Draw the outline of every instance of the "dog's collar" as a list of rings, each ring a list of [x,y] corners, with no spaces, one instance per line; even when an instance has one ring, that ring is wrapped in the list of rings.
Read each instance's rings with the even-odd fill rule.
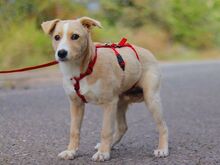
[[[126,47],[130,47],[134,52],[138,60],[139,60],[139,58],[138,54],[134,48],[133,46],[128,43],[126,43],[127,39],[126,38],[122,38],[122,39],[118,44],[112,43],[113,44],[96,45],[95,51],[95,55],[93,59],[89,62],[87,69],[84,73],[79,73],[81,74],[77,77],[75,77],[71,78],[71,82],[74,78],[75,82],[73,85],[77,95],[79,96],[84,103],[87,103],[85,96],[80,93],[80,80],[81,80],[85,77],[89,75],[93,72],[93,68],[96,62],[97,58],[97,49],[100,48],[111,48],[114,52],[117,58],[119,65],[124,72],[125,68],[125,63],[122,57],[116,49],[117,48]]]

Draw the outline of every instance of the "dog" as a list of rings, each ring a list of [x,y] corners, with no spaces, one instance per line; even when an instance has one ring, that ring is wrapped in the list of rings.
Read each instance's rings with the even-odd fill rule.
[[[97,50],[95,45],[99,43],[93,43],[91,37],[91,30],[95,27],[102,28],[101,22],[88,17],[82,17],[75,20],[63,20],[55,19],[41,23],[42,30],[51,37],[53,49],[55,50],[55,58],[59,63],[59,67],[63,76],[63,86],[65,91],[68,96],[70,104],[71,121],[70,136],[70,141],[67,149],[58,155],[61,159],[74,159],[77,153],[79,147],[80,135],[80,130],[84,113],[85,103],[76,91],[73,84],[78,82],[72,78],[77,76],[86,71],[90,61],[94,58],[97,52],[97,58],[93,68],[92,73],[83,78],[79,83],[80,87],[80,93],[88,103],[96,104],[102,106],[104,111],[103,116],[103,123],[101,133],[101,141],[96,146],[97,151],[92,157],[92,161],[104,161],[110,159],[111,148],[119,142],[127,130],[126,114],[129,104],[144,101],[149,110],[152,114],[157,126],[159,134],[159,141],[158,148],[154,152],[155,157],[165,157],[169,155],[168,146],[168,129],[162,114],[162,109],[160,97],[161,72],[157,61],[151,52],[143,48],[132,45],[139,57],[138,61],[134,51],[128,47],[114,48],[119,52],[125,63],[125,69],[121,70],[114,52],[109,48],[101,48]]]

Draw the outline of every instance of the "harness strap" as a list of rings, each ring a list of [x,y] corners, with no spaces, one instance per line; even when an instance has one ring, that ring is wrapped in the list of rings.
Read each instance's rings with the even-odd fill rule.
[[[125,68],[125,63],[122,57],[118,51],[117,52],[116,48],[120,48],[122,46],[117,45],[113,43],[114,44],[109,45],[105,44],[106,45],[96,45],[96,48],[111,48],[114,52],[115,56],[116,55],[118,63],[119,63],[119,65],[124,72]]]
[[[81,99],[84,103],[87,103],[87,101],[84,96],[80,93],[80,85],[79,81],[83,79],[85,76],[89,75],[93,72],[93,68],[96,62],[97,56],[97,47],[95,50],[95,56],[89,63],[86,71],[85,72],[80,74],[80,76],[71,78],[72,81],[74,78],[75,82],[73,85],[74,85],[74,90],[75,88],[76,93]]]
[[[125,63],[122,57],[119,53],[115,48],[116,47],[112,47],[113,52],[114,51],[117,58],[118,62],[120,66],[123,71],[125,70]]]
[[[124,44],[128,41],[127,40],[126,38],[122,38],[120,42],[117,44],[120,46],[126,45]]]
[[[134,47],[128,43],[126,43],[128,39],[124,38],[117,44],[113,43],[114,44],[97,45],[96,44],[95,54],[94,58],[89,62],[87,69],[84,73],[82,73],[77,77],[75,77],[71,78],[71,82],[74,78],[75,82],[76,83],[73,83],[76,93],[81,99],[84,103],[87,103],[87,101],[84,96],[80,92],[80,80],[82,80],[85,76],[89,75],[93,72],[93,68],[96,62],[97,56],[97,49],[100,48],[111,48],[114,52],[117,58],[117,60],[120,66],[123,71],[125,70],[125,62],[120,54],[116,49],[116,48],[127,47],[131,48],[134,52],[138,60],[140,61],[138,54]]]
[[[125,47],[130,47],[134,52],[138,60],[140,61],[139,55],[138,54],[134,47],[128,43],[123,46]]]

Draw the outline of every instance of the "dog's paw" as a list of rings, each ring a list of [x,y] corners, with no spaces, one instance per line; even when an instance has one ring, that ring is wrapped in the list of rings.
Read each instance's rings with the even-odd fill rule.
[[[58,157],[61,159],[67,160],[71,159],[75,159],[74,158],[76,154],[76,150],[66,150],[58,154]]]
[[[99,162],[107,160],[111,159],[110,158],[110,153],[106,152],[108,153],[102,153],[98,151],[93,155],[92,160],[95,161],[99,161]]]
[[[94,148],[96,150],[98,150],[100,146],[100,142],[99,144],[98,142]]]
[[[157,157],[165,157],[169,155],[169,153],[168,149],[156,149],[158,150],[154,150],[154,156]]]

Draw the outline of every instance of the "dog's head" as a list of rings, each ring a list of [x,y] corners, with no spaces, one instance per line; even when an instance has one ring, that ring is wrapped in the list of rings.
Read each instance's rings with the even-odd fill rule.
[[[96,26],[101,28],[102,27],[99,21],[93,19],[88,17],[84,17],[74,20],[62,20],[56,19],[49,21],[44,22],[41,24],[42,28],[45,33],[50,35],[52,40],[52,44],[55,51],[55,56],[56,60],[62,62],[70,60],[75,60],[81,58],[81,57],[88,46],[88,44],[90,37],[90,32],[92,28]]]

